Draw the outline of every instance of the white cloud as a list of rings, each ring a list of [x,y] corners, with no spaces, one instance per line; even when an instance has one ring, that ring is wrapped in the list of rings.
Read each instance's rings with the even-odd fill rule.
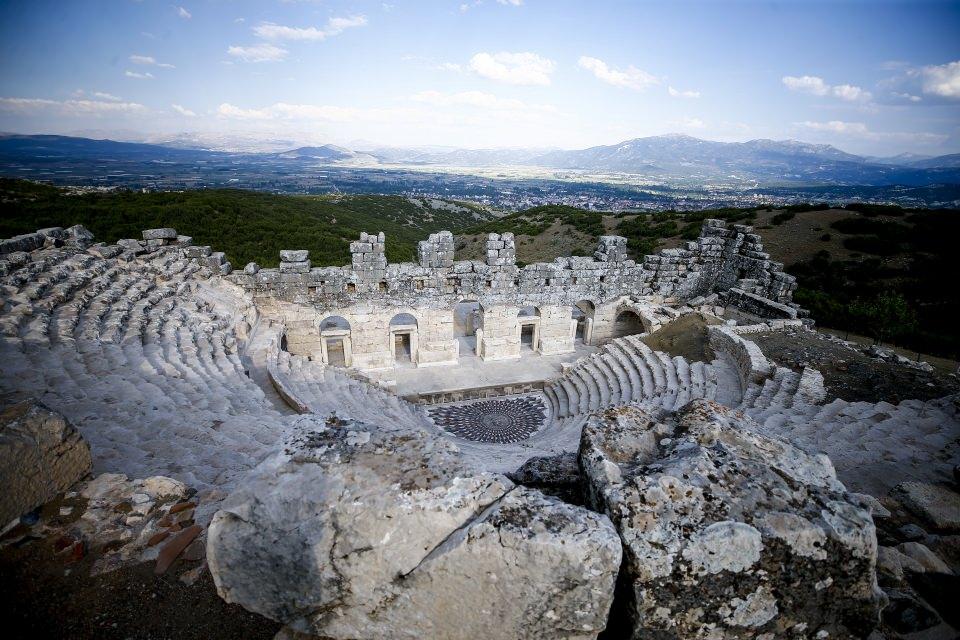
[[[864,90],[859,87],[846,84],[833,86],[831,91],[832,95],[846,101],[868,101],[872,97],[870,92]]]
[[[124,75],[129,78],[142,79],[152,79],[155,77],[149,72],[137,72],[126,70]]]
[[[836,120],[825,122],[819,122],[807,121],[795,123],[796,125],[810,130],[835,133],[849,135],[864,135],[870,132],[867,127],[863,122],[847,122]]]
[[[518,85],[550,85],[550,75],[553,71],[555,66],[553,61],[530,52],[501,52],[493,54],[481,52],[474,55],[469,62],[470,69],[482,77],[509,84]]]
[[[457,63],[444,62],[437,66],[439,70],[450,71],[460,73],[463,71],[463,66]]]
[[[0,101],[0,110],[25,114],[31,114],[41,111],[52,111],[65,116],[91,115],[95,116],[104,115],[114,115],[126,113],[143,113],[148,110],[143,104],[128,102],[85,100],[81,99],[61,101],[35,98],[16,98],[2,97]]]
[[[859,101],[869,101],[872,97],[871,93],[853,85],[845,84],[831,86],[818,76],[784,76],[781,81],[789,90],[819,96],[825,96],[830,95],[839,99],[852,102]]]
[[[178,104],[172,104],[171,107],[174,111],[182,115],[189,117],[195,117],[196,113]]]
[[[605,62],[597,58],[582,56],[577,63],[579,67],[589,71],[598,79],[613,86],[641,90],[660,83],[660,79],[646,72],[631,65],[622,70],[611,67]]]
[[[949,135],[925,132],[879,132],[870,130],[868,126],[861,122],[836,121],[816,122],[807,121],[794,123],[794,125],[808,130],[850,137],[875,141],[894,142],[902,144],[912,144],[939,145],[944,143],[949,137]]]
[[[826,84],[823,79],[815,76],[803,76],[799,77],[789,76],[784,76],[782,79],[783,84],[792,91],[807,93],[820,96],[826,95],[831,88]]]
[[[960,99],[960,61],[955,61],[943,65],[922,67],[922,89],[924,93],[944,98],[953,99]]]
[[[323,105],[318,105],[278,103],[259,109],[246,109],[227,103],[223,103],[218,107],[217,114],[222,117],[243,120],[319,120],[341,122],[355,119],[364,111],[351,108]]]
[[[697,91],[688,90],[686,91],[680,91],[669,85],[668,90],[669,95],[673,97],[695,99],[700,98],[701,94]]]
[[[496,0],[498,4],[504,5],[515,6],[520,6],[523,4],[523,0]]]
[[[227,51],[228,54],[245,62],[271,62],[280,61],[284,59],[288,53],[287,50],[268,43],[261,43],[250,46],[230,46]]]
[[[424,91],[410,96],[413,101],[442,107],[459,106],[467,106],[496,111],[526,111],[555,112],[556,108],[551,105],[528,104],[520,100],[507,98],[501,98],[489,93],[478,91],[470,91],[454,93],[444,93],[436,91]]]
[[[132,55],[128,57],[132,63],[142,65],[173,69],[175,66],[171,64],[163,63],[158,62],[154,57],[141,55]]]
[[[366,16],[362,15],[330,18],[323,28],[311,27],[303,28],[286,26],[268,22],[262,23],[253,29],[255,35],[261,38],[271,40],[322,40],[339,34],[349,28],[362,27],[368,24]]]
[[[77,89],[70,94],[77,98],[82,98],[86,95],[89,95],[100,100],[104,100],[114,102],[121,102],[123,99],[115,95],[106,92],[94,91],[87,92],[82,89]]]
[[[905,92],[902,93],[894,92],[891,95],[896,98],[916,103],[922,101],[922,97]]]
[[[192,14],[188,10],[182,6],[177,6],[177,12],[178,16],[184,19],[188,19],[192,18]]]

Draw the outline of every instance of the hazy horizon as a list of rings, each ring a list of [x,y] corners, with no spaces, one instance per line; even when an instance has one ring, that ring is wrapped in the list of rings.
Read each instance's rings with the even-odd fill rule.
[[[520,148],[578,149],[676,132],[707,140],[741,142],[755,139],[796,140],[869,156],[960,153],[960,2],[676,2],[665,4],[617,1],[591,3],[497,0],[402,2],[196,0],[185,4],[118,0],[109,2],[11,2],[0,7],[0,130],[16,133],[95,134],[118,140],[159,140],[181,135],[287,140],[306,145],[330,143],[353,148],[358,141],[387,146],[436,146],[473,149]]]

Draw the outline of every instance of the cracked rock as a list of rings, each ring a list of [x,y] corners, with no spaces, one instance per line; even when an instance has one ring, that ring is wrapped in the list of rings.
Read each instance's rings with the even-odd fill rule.
[[[332,638],[504,638],[594,638],[605,626],[621,557],[621,543],[608,518],[512,483],[505,476],[475,471],[464,463],[456,446],[443,438],[423,431],[398,431],[356,423],[306,421],[284,450],[262,463],[224,503],[209,527],[207,557],[220,597],[288,625],[285,633],[317,635]]]
[[[592,416],[583,430],[579,460],[587,483],[588,502],[610,516],[624,543],[624,604],[635,638],[688,639],[866,637],[878,622],[882,594],[876,584],[877,539],[869,511],[850,499],[826,456],[811,456],[781,441],[756,434],[756,425],[742,414],[706,400],[695,400],[674,416],[658,419],[636,406],[614,409]]]
[[[75,427],[61,415],[35,400],[28,400],[9,407],[0,414],[0,486],[3,490],[0,496],[0,526],[49,501],[87,475],[91,469],[90,447]]]

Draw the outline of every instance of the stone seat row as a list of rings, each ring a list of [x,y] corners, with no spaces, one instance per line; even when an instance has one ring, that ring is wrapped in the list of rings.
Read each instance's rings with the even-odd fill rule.
[[[351,377],[338,370],[312,361],[307,358],[280,351],[278,355],[277,370],[287,387],[296,397],[299,403],[305,406],[313,413],[324,415],[336,414],[339,418],[358,420],[376,423],[385,421],[407,428],[431,428],[432,423],[424,409],[374,385]]]
[[[63,260],[36,259],[35,286],[2,280],[5,294],[4,331],[0,339],[0,357],[4,362],[4,374],[0,380],[0,397],[6,402],[36,396],[74,422],[92,446],[95,470],[120,471],[139,478],[157,474],[175,476],[199,488],[224,486],[261,460],[285,433],[290,420],[267,401],[261,388],[247,376],[233,328],[238,321],[231,307],[216,305],[196,294],[205,271],[171,247],[128,261],[60,251]],[[79,267],[66,277],[55,276],[48,268],[74,264]],[[11,313],[11,303],[23,313]]]
[[[675,410],[695,398],[715,398],[717,393],[717,374],[712,364],[700,362],[690,363],[684,358],[654,351],[636,336],[627,336],[607,342],[598,352],[577,361],[565,374],[545,387],[545,393],[555,417],[563,418],[596,410],[636,402],[655,402],[665,409]]]
[[[949,398],[931,401],[907,400],[895,405],[890,403],[851,402],[838,398],[820,406],[797,397],[791,402],[773,399],[766,406],[758,407],[756,402],[743,410],[757,422],[762,433],[783,438],[810,453],[828,454],[836,469],[839,478],[853,490],[883,496],[897,483],[906,479],[928,482],[950,480],[937,474],[942,465],[930,464],[937,460],[948,460],[951,448],[955,446],[960,415],[957,405]]]

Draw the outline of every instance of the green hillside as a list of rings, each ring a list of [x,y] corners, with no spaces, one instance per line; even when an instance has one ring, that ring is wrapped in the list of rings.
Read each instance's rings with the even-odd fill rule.
[[[229,189],[176,192],[142,192],[122,191],[73,195],[66,190],[23,181],[0,179],[0,237],[8,237],[46,227],[82,224],[91,230],[99,241],[112,242],[122,238],[139,238],[143,228],[172,227],[182,234],[193,237],[195,244],[206,244],[225,252],[232,264],[241,266],[251,261],[267,266],[277,266],[280,248],[309,248],[314,265],[342,265],[350,262],[348,244],[362,232],[385,232],[387,239],[387,256],[390,261],[408,261],[415,258],[417,241],[438,230],[447,229],[455,233],[491,216],[474,205],[398,196],[361,195],[353,196],[306,196],[280,195]]]
[[[957,293],[958,268],[951,249],[960,232],[960,210],[903,209],[899,207],[853,204],[838,209],[813,203],[779,208],[731,208],[689,212],[629,213],[605,213],[558,206],[535,207],[467,228],[458,238],[458,257],[482,258],[483,241],[487,232],[514,232],[519,264],[550,260],[559,255],[592,255],[601,234],[627,236],[629,253],[634,259],[697,238],[706,217],[753,225],[773,259],[785,263],[787,271],[797,277],[799,286],[795,298],[820,325],[880,338],[910,348],[957,359],[960,355],[960,336],[955,328],[960,312],[960,297]]]
[[[416,242],[443,228],[457,234],[457,259],[483,259],[486,233],[511,231],[516,235],[518,264],[549,260],[562,255],[591,255],[601,234],[626,235],[631,256],[636,258],[696,237],[706,217],[754,225],[773,259],[784,263],[800,284],[795,297],[822,326],[879,336],[903,346],[953,358],[960,356],[960,336],[954,328],[960,313],[960,295],[956,294],[958,270],[951,248],[960,233],[960,212],[953,210],[914,210],[866,205],[831,208],[825,205],[804,205],[782,208],[724,209],[693,212],[628,213],[593,212],[566,206],[541,206],[496,218],[474,205],[400,196],[295,196],[231,190],[144,193],[124,191],[75,195],[66,190],[15,180],[0,180],[0,238],[48,227],[84,224],[103,242],[140,236],[141,229],[168,226],[226,253],[236,267],[253,260],[264,266],[275,266],[282,248],[309,248],[314,265],[344,265],[350,261],[348,245],[362,231],[387,233],[387,258],[392,262],[414,260]]]

